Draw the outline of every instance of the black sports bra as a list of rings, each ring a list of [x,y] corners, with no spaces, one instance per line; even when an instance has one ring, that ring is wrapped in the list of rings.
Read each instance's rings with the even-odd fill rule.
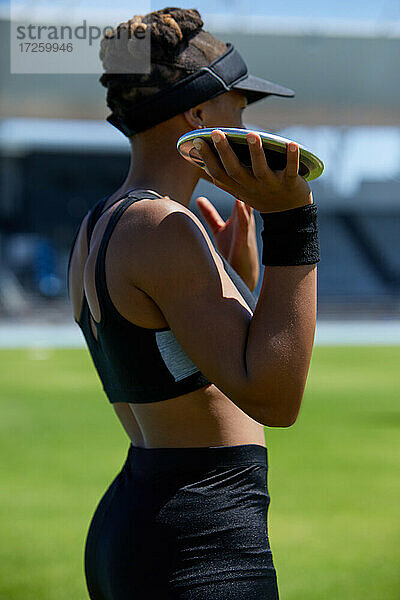
[[[115,202],[125,198],[113,212],[106,226],[99,248],[95,266],[95,284],[97,297],[101,313],[101,320],[97,327],[98,341],[94,336],[91,328],[89,307],[84,293],[79,321],[75,319],[83,333],[93,362],[109,402],[151,403],[182,395],[208,385],[212,383],[196,366],[182,348],[169,327],[157,328],[146,328],[136,325],[125,318],[118,312],[109,295],[105,281],[105,256],[108,242],[115,226],[124,211],[133,203],[143,198],[159,198],[160,195],[148,190],[134,190],[118,198]],[[236,272],[218,251],[227,272],[253,312],[256,304],[256,298]],[[88,249],[94,227],[109,196],[106,196],[90,209],[87,224]],[[74,245],[80,226],[74,236],[68,262],[67,279]]]

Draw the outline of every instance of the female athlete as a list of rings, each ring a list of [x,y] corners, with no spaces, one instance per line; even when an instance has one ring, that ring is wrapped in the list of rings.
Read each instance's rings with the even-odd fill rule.
[[[292,96],[292,91],[248,74],[244,61],[231,44],[222,42],[204,30],[198,10],[169,7],[124,22],[100,45],[104,71],[100,81],[107,89],[107,103],[112,112],[108,120],[128,137],[131,145],[131,166],[125,180],[117,191],[99,201],[82,220],[72,245],[68,269],[68,283],[74,318],[83,331],[92,360],[106,395],[130,440],[128,454],[123,466],[98,503],[87,532],[84,560],[87,589],[93,600],[278,600],[277,575],[269,542],[267,516],[270,499],[267,484],[268,463],[264,427],[290,427],[297,418],[307,378],[315,333],[317,240],[315,207],[309,186],[299,174],[299,147],[287,148],[287,167],[280,172],[269,169],[258,134],[247,134],[253,168],[242,168],[220,127],[241,127],[244,106],[269,95]],[[208,198],[197,198],[198,207],[212,231],[212,239],[189,205],[200,176],[231,194],[235,200],[231,216],[225,223]],[[212,138],[217,154],[204,142],[197,145],[208,173],[184,160],[175,148],[178,138],[186,132],[205,127],[215,128]],[[127,65],[146,35],[151,37],[151,73],[120,73],[118,65]],[[263,244],[264,277],[259,298],[253,294],[259,275],[254,209],[264,217]]]

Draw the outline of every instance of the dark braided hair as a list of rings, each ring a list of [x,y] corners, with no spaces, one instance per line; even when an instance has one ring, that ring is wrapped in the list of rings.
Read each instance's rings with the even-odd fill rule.
[[[204,23],[197,9],[185,9],[174,7],[168,7],[144,15],[136,15],[128,21],[120,24],[113,32],[114,36],[102,38],[100,55],[105,73],[100,77],[101,84],[107,88],[107,105],[116,116],[123,122],[136,102],[148,97],[203,67],[207,66],[227,49],[226,44],[202,29]],[[122,64],[128,72],[130,62],[137,53],[140,42],[133,34],[139,26],[145,33],[150,26],[151,62],[151,73],[133,73],[117,72]]]

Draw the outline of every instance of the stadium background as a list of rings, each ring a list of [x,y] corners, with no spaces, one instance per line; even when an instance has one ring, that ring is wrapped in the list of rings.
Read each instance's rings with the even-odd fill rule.
[[[396,600],[400,597],[399,564],[400,450],[399,446],[400,232],[400,5],[397,1],[318,3],[310,0],[307,9],[290,0],[281,8],[268,2],[179,2],[180,6],[197,7],[205,18],[206,29],[239,48],[253,73],[295,89],[296,99],[269,98],[245,110],[245,125],[278,133],[303,143],[323,158],[326,168],[322,178],[311,184],[319,211],[322,262],[318,265],[318,309],[317,340],[299,420],[289,429],[265,428],[269,452],[270,536],[283,600]],[[121,466],[127,449],[127,439],[106,401],[66,297],[66,267],[73,233],[91,204],[120,185],[129,161],[128,142],[106,122],[105,92],[94,75],[10,75],[9,28],[6,3],[0,1],[0,78],[0,307],[0,387],[2,479],[0,494],[0,531],[5,543],[0,551],[0,597],[9,600],[66,600],[87,598],[83,581],[82,556],[84,535],[96,503]],[[230,214],[233,199],[222,191],[201,181],[193,196],[207,195],[225,218]],[[165,5],[152,1],[152,10]],[[257,235],[261,224],[256,213]]]
[[[245,126],[259,128],[293,138],[311,148],[325,160],[325,173],[312,185],[320,216],[322,260],[318,269],[319,317],[346,316],[356,317],[398,316],[400,294],[400,252],[396,252],[400,235],[400,79],[392,75],[398,71],[400,48],[400,32],[376,26],[366,30],[348,22],[328,26],[326,22],[316,21],[311,25],[297,20],[290,26],[261,16],[255,25],[251,17],[223,21],[218,15],[210,15],[207,26],[215,34],[234,43],[246,59],[253,73],[291,87],[296,91],[296,99],[268,98],[247,109],[244,116]],[[0,299],[0,313],[3,318],[19,318],[45,310],[54,319],[67,318],[65,271],[72,234],[88,208],[102,196],[113,191],[125,176],[129,159],[129,145],[122,135],[105,122],[105,92],[94,75],[9,75],[9,53],[3,52],[0,58],[0,72],[4,90],[0,102],[0,266],[3,284]],[[201,180],[193,196],[204,194],[212,200],[225,217],[231,212],[232,197]],[[8,39],[8,23],[4,18],[0,23],[1,40]],[[194,201],[191,208],[199,216]]]

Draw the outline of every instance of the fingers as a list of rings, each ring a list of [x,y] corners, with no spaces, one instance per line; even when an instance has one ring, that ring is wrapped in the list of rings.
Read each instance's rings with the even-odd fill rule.
[[[206,141],[199,138],[193,139],[193,143],[201,159],[204,163],[206,171],[209,175],[211,177],[219,182],[223,183],[228,187],[232,182],[231,178],[227,174],[212,150]]]
[[[251,217],[253,213],[253,207],[245,203],[245,207],[249,215],[249,217]]]
[[[248,224],[250,220],[250,215],[247,209],[250,208],[246,203],[237,199],[236,200],[236,206],[239,219],[243,224]]]
[[[294,142],[290,142],[292,143],[287,144],[287,164],[285,170],[285,176],[290,178],[293,177],[297,177],[299,168],[299,146]]]
[[[195,145],[212,176],[221,181],[228,183],[230,178],[239,183],[245,182],[249,177],[247,169],[241,165],[239,160],[235,153],[231,147],[225,133],[217,129],[212,131],[211,136],[213,141],[214,147],[217,152],[220,162],[211,149],[205,143],[203,152],[195,143]]]
[[[253,214],[253,207],[246,203],[245,201],[241,201],[242,203],[242,205],[247,214],[249,218],[251,218]]]
[[[243,176],[245,172],[238,158],[230,145],[228,140],[225,135],[225,133],[217,129],[217,130],[212,131],[211,136],[212,140],[227,174],[236,181],[243,180]]]
[[[214,233],[218,231],[225,223],[221,216],[217,210],[214,206],[207,198],[201,196],[197,198],[197,204],[201,212],[204,217]]]
[[[252,132],[247,135],[247,140],[250,152],[253,173],[256,178],[261,180],[273,174],[273,173],[268,164],[266,158],[265,153],[263,149],[261,138],[258,134]]]

